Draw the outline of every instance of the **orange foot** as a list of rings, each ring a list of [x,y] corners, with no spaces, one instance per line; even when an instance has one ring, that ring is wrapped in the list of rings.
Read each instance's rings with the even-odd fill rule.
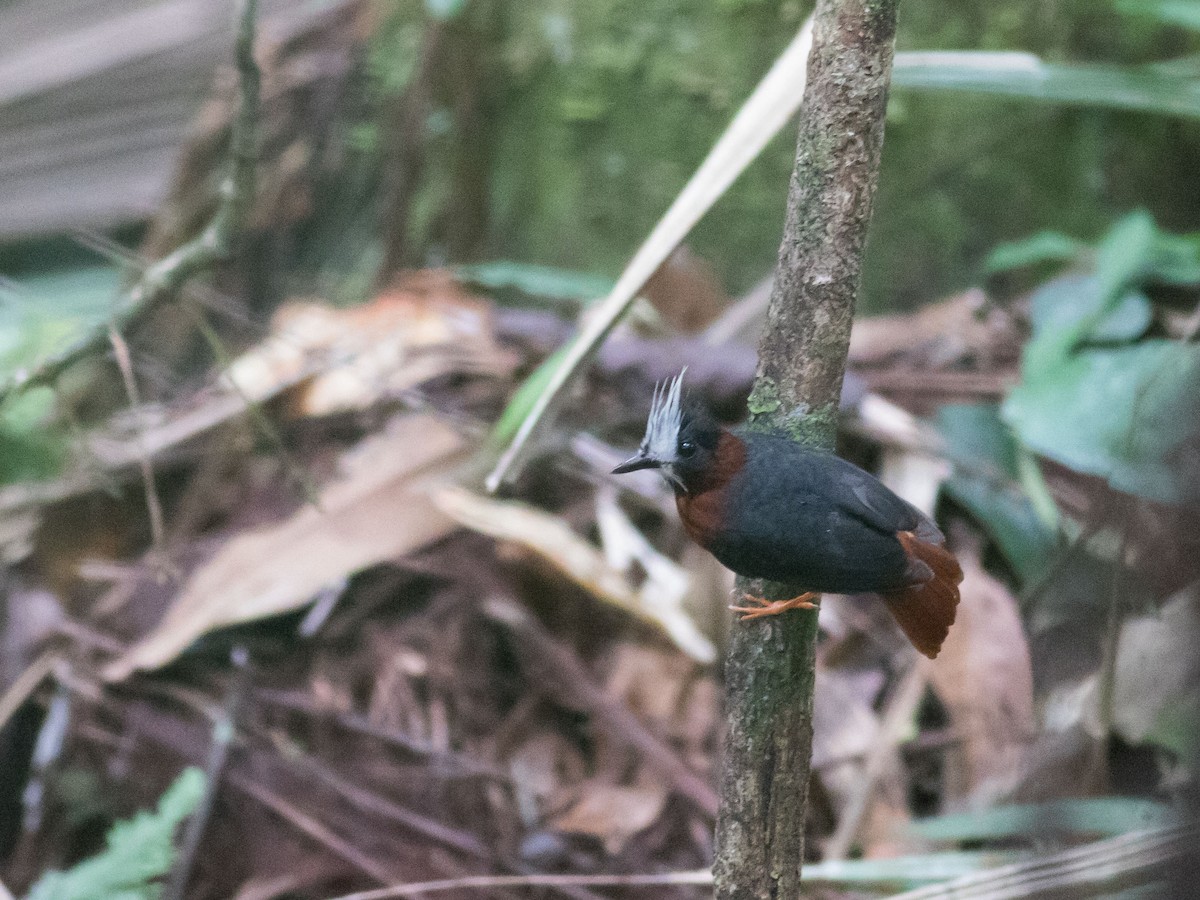
[[[813,603],[812,599],[818,596],[815,592],[807,592],[791,599],[771,601],[748,594],[743,594],[743,601],[755,604],[746,606],[729,606],[730,610],[741,613],[740,620],[744,621],[771,615],[777,615],[791,609],[814,609],[818,608],[817,604]]]

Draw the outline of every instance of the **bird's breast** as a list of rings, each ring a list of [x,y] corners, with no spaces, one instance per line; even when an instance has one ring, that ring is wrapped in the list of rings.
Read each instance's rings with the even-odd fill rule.
[[[719,536],[725,515],[724,490],[719,487],[696,494],[680,494],[676,496],[677,507],[682,524],[690,537],[703,547],[710,548]]]

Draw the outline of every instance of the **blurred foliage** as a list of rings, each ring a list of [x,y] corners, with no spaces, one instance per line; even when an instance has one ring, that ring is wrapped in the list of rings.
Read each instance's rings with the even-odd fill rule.
[[[584,5],[548,0],[514,4],[475,0],[444,24],[460,51],[473,55],[472,72],[447,73],[469,97],[462,105],[438,101],[424,123],[425,172],[408,223],[412,263],[501,257],[614,275],[671,201],[757,81],[799,27],[811,5],[790,0],[664,0],[651,4],[606,0]],[[882,182],[864,286],[864,310],[906,308],[970,283],[989,249],[1004,240],[1042,228],[1094,238],[1120,209],[1143,203],[1168,227],[1191,226],[1191,210],[1177,202],[1181,194],[1200,188],[1200,176],[1189,161],[1200,144],[1200,124],[1154,116],[899,88],[893,92]],[[1051,63],[1150,64],[1200,52],[1200,37],[1176,27],[1179,17],[1162,2],[1158,18],[1130,5],[1071,0],[1052,4],[974,0],[948,10],[942,0],[910,0],[901,17],[899,49],[1029,50]],[[775,258],[795,141],[787,128],[701,223],[690,242],[715,264],[733,292],[744,290],[769,272]],[[398,97],[413,83],[427,8],[410,0],[393,0],[391,17],[370,60],[375,82],[385,96]],[[470,159],[485,166],[484,232],[463,259],[456,256],[452,210],[461,208],[463,169]],[[467,146],[487,146],[487,155],[466,156]]]
[[[454,270],[455,276],[470,284],[474,284],[493,292],[515,291],[527,297],[548,301],[572,300],[586,302],[602,298],[610,292],[614,284],[612,279],[595,274],[503,260],[458,266]]]
[[[1041,575],[1051,563],[1058,546],[1057,530],[1041,518],[1027,490],[1022,487],[1018,448],[1011,432],[1001,420],[998,406],[982,404],[951,404],[939,408],[937,424],[946,442],[948,455],[955,463],[955,473],[943,486],[949,496],[966,508],[995,542],[1006,562],[1021,583],[1029,583]]]
[[[87,329],[107,318],[119,284],[119,273],[114,268],[92,266],[52,271],[15,280],[0,296],[0,378],[4,378],[20,368],[34,363],[45,354],[61,349]],[[51,390],[43,389],[17,396],[0,407],[0,484],[21,480],[48,478],[58,471],[66,452],[66,436],[59,430],[46,429],[45,423],[55,404]]]
[[[205,776],[198,768],[185,769],[162,796],[155,811],[139,813],[131,819],[116,823],[108,833],[106,850],[65,872],[53,871],[40,878],[29,894],[27,900],[153,900],[161,895],[161,887],[156,881],[168,873],[175,857],[174,834],[179,824],[193,812],[205,791]]]
[[[991,809],[944,815],[922,820],[909,826],[916,835],[931,841],[977,841],[1027,837],[1031,835],[1048,836],[1055,832],[1079,835],[1114,835],[1173,824],[1177,819],[1177,813],[1166,804],[1140,798],[1114,797],[1066,800],[1037,804],[999,806]]]
[[[1105,478],[1115,489],[1151,499],[1172,503],[1200,500],[1200,346],[1156,337],[1145,337],[1153,313],[1144,291],[1156,285],[1200,286],[1200,239],[1161,232],[1146,213],[1137,213],[1120,220],[1094,250],[1080,255],[1091,270],[1087,275],[1069,275],[1049,281],[1032,298],[1033,337],[1024,350],[1021,381],[1004,404],[1003,414],[1026,446],[1079,471]]]

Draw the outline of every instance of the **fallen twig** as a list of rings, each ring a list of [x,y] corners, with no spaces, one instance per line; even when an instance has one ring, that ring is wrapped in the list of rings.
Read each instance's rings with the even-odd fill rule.
[[[541,676],[533,680],[572,707],[586,710],[594,724],[614,740],[641,753],[647,764],[664,777],[676,792],[691,802],[694,807],[710,818],[715,817],[718,803],[715,790],[709,783],[687,767],[664,741],[653,733],[626,707],[609,696],[593,680],[582,663],[571,650],[555,639],[525,611],[511,601],[495,598],[484,604],[484,614],[513,631],[525,649],[522,661],[542,670]]]
[[[889,757],[896,751],[905,728],[912,718],[924,694],[928,679],[928,669],[919,661],[904,677],[887,704],[874,745],[867,756],[862,778],[853,797],[839,820],[836,831],[825,847],[824,858],[834,860],[847,858]]]
[[[228,777],[231,784],[274,812],[281,818],[335,855],[380,883],[394,882],[394,875],[348,841],[344,839],[303,811],[250,777],[232,772]]]
[[[636,887],[707,885],[712,883],[712,874],[705,869],[670,873],[634,875],[556,875],[474,876],[394,885],[390,887],[359,892],[338,897],[333,900],[387,900],[460,889],[479,889],[509,887]]]
[[[151,457],[139,435],[136,440],[138,461],[142,477],[153,547],[161,550],[164,546],[164,520],[161,502],[157,491],[155,474]],[[130,405],[133,409],[140,405],[140,398],[129,349],[125,340],[115,328],[110,327],[108,334],[122,378]]]
[[[223,713],[212,727],[212,741],[205,769],[205,789],[196,810],[188,819],[185,825],[180,850],[172,867],[169,880],[163,896],[167,900],[183,900],[189,879],[213,806],[217,791],[227,764],[231,745],[236,732],[238,715],[247,695],[251,673],[249,655],[244,647],[237,646],[230,655],[235,670],[233,681],[228,690]]]
[[[432,758],[431,772],[448,777],[483,777],[506,783],[512,779],[508,772],[486,762],[453,750],[438,748],[429,743],[394,729],[379,725],[360,715],[321,708],[302,695],[268,689],[260,689],[255,692],[255,698],[258,702],[305,714],[321,721],[332,723],[352,733],[359,734],[414,754]]]

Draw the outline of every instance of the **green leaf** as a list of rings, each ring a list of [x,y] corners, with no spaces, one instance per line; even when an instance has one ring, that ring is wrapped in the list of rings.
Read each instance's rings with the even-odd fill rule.
[[[1139,210],[1122,218],[1107,233],[1097,249],[1095,271],[1090,277],[1067,277],[1050,282],[1035,294],[1033,301],[1034,338],[1024,351],[1023,370],[1027,380],[1057,366],[1084,341],[1128,341],[1143,335],[1152,317],[1149,302],[1136,288],[1151,281],[1186,285],[1200,280],[1200,246],[1195,237],[1177,236],[1158,230],[1149,214]]]
[[[571,344],[566,343],[543,361],[532,374],[528,376],[515,393],[489,435],[489,445],[497,451],[513,439],[521,425],[529,415],[568,354]]]
[[[1087,349],[1061,359],[1056,365],[1025,369],[1023,382],[1010,393],[1002,408],[1003,418],[1016,430],[1022,442],[1036,452],[1082,472],[1105,478],[1114,489],[1173,504],[1200,500],[1200,454],[1195,451],[1200,434],[1200,346],[1151,339],[1133,346],[1111,349]]]
[[[955,475],[946,481],[942,487],[952,499],[967,509],[994,542],[1005,560],[1022,583],[1030,583],[1046,571],[1052,560],[1057,546],[1057,537],[1038,517],[1028,498],[1014,487],[976,476]]]
[[[1063,233],[1054,231],[1043,231],[1024,239],[999,245],[989,255],[985,263],[985,271],[989,274],[993,274],[1033,265],[1054,262],[1064,262],[1072,260],[1086,248],[1085,244]]]
[[[1011,432],[999,417],[999,407],[994,404],[945,404],[937,410],[936,426],[946,442],[946,448],[954,463],[995,478],[1016,479],[1019,473],[1017,459],[1018,449]]]
[[[1134,341],[1145,333],[1153,318],[1150,302],[1141,292],[1131,291],[1116,301],[1104,316],[1097,313],[1103,302],[1101,286],[1094,276],[1070,275],[1049,281],[1030,296],[1030,313],[1035,339],[1049,335],[1053,338],[1066,334],[1076,334],[1090,319],[1094,321],[1084,339],[1099,343],[1118,343]]]
[[[983,404],[950,404],[938,409],[937,425],[946,442],[948,454],[956,467],[956,472],[943,486],[949,496],[967,509],[995,543],[1008,564],[1024,584],[1034,580],[1048,567],[1057,547],[1057,532],[1040,518],[1031,499],[1022,491],[1019,481],[1018,448],[1010,430],[1000,419],[998,406]]]
[[[1193,30],[1200,31],[1200,4],[1192,0],[1117,0],[1115,8],[1120,12],[1127,15],[1153,18],[1161,22],[1176,25]]]
[[[1171,807],[1154,801],[1123,797],[1106,797],[1093,799],[1069,800],[1038,804],[1004,806],[978,812],[946,815],[914,822],[910,827],[916,836],[933,841],[978,841],[1040,836],[1055,832],[1082,835],[1118,835],[1138,830],[1172,824],[1178,818]]]
[[[47,429],[44,423],[54,407],[54,394],[49,388],[28,391],[4,404],[0,409],[0,484],[51,478],[60,471],[67,454],[68,444],[66,436],[55,430]]]
[[[614,283],[611,279],[595,274],[504,260],[455,267],[454,274],[461,280],[494,290],[512,288],[531,296],[555,300],[591,301],[607,295],[612,289]]]
[[[1018,857],[1014,853],[976,852],[947,852],[887,858],[852,860],[829,860],[805,865],[803,876],[805,883],[860,884],[887,885],[901,890],[953,879],[1012,862]]]
[[[1130,110],[1200,119],[1200,81],[1191,74],[1161,67],[1132,67],[1100,64],[1078,65],[1045,63],[1032,54],[1015,52],[965,51],[900,52],[895,55],[893,83],[896,87],[988,93],[1019,99]]]
[[[425,7],[430,16],[439,21],[447,21],[455,18],[462,13],[467,4],[467,0],[425,0]]]
[[[65,872],[51,871],[42,876],[30,891],[27,900],[156,900],[161,894],[161,887],[155,882],[169,871],[175,856],[173,837],[178,824],[193,812],[204,793],[206,781],[203,773],[197,767],[184,770],[162,796],[154,812],[140,812],[134,818],[115,824],[108,833],[105,850]]]
[[[49,273],[21,280],[14,290],[0,293],[0,378],[20,366],[31,364],[39,357],[59,348],[109,316],[119,287],[120,273],[114,268],[96,267]]]

